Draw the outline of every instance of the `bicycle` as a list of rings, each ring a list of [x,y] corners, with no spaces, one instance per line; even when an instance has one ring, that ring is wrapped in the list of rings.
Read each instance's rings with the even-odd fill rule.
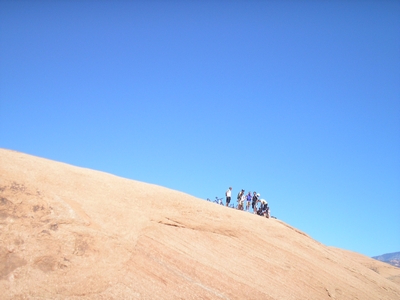
[[[221,198],[215,197],[215,200],[211,201],[208,197],[207,200],[208,202],[212,202],[220,205],[224,205],[223,201],[221,200],[224,198]]]

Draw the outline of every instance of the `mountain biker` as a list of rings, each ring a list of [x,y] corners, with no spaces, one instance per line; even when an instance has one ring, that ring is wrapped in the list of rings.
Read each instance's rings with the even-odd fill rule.
[[[254,214],[256,214],[257,210],[257,202],[259,201],[258,196],[259,198],[259,194],[256,194],[256,192],[253,193],[252,202],[252,206]]]
[[[243,210],[243,204],[245,199],[244,196],[244,191],[246,190],[242,189],[238,194],[237,199],[238,204],[238,208],[239,210]]]
[[[262,215],[266,217],[267,218],[271,217],[270,216],[269,210],[268,203],[266,200],[262,199],[261,200],[260,199],[261,205],[260,209],[262,213]]]
[[[250,205],[252,199],[251,192],[249,191],[246,197],[247,202],[246,205],[246,211],[249,211]]]
[[[231,195],[232,187],[228,187],[230,188],[226,191],[225,196],[226,194],[226,206],[229,206],[231,199]]]

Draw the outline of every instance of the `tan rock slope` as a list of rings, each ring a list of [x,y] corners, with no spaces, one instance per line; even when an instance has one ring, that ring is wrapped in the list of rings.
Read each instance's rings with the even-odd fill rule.
[[[278,220],[264,218],[216,205],[177,191],[153,185],[125,179],[101,172],[76,167],[0,148],[0,299],[375,299],[400,299],[400,269],[355,253],[325,246],[302,232]]]

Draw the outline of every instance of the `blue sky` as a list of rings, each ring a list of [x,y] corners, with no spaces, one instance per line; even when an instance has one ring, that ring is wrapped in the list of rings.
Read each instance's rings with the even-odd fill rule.
[[[259,192],[270,204],[272,215],[303,231],[322,243],[372,256],[400,250],[400,1],[107,1],[0,1],[0,147],[14,150],[171,188],[205,199],[224,196],[225,189],[232,185],[234,196],[241,189]]]

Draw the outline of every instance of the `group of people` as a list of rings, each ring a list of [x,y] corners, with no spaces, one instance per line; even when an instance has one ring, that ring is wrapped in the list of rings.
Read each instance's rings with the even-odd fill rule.
[[[237,194],[237,209],[242,210],[250,211],[250,204],[254,214],[256,214],[270,218],[270,212],[269,208],[268,203],[265,199],[260,199],[260,194],[254,191],[252,196],[251,191],[246,194],[244,188]],[[226,198],[226,206],[229,206],[232,198],[232,187],[229,187],[225,194]],[[260,203],[260,206],[257,205]]]

